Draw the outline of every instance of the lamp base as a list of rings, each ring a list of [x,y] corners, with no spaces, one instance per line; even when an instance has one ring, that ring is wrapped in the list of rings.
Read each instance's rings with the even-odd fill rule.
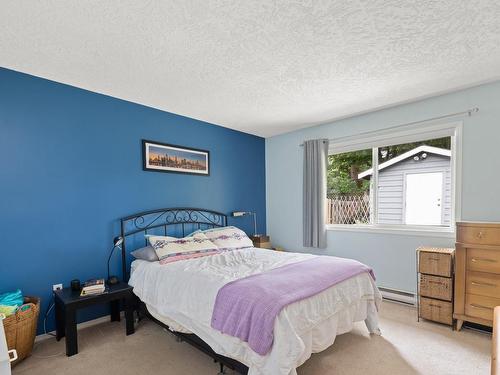
[[[116,276],[111,276],[107,279],[106,283],[111,286],[111,285],[115,285],[119,283],[119,278]]]

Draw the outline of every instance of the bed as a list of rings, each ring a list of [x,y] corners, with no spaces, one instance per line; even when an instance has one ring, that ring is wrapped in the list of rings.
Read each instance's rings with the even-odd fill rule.
[[[360,273],[326,289],[317,294],[285,306],[275,318],[273,330],[274,340],[271,349],[264,355],[256,353],[247,342],[212,328],[211,322],[214,306],[219,290],[232,282],[317,258],[315,255],[280,252],[265,249],[251,248],[223,252],[219,254],[165,264],[140,260],[129,261],[129,252],[145,244],[144,236],[152,233],[179,237],[183,237],[193,231],[227,226],[227,215],[210,210],[187,208],[169,208],[138,213],[121,219],[121,235],[125,239],[122,254],[124,279],[129,277],[129,282],[151,319],[158,324],[168,329],[180,339],[189,343],[208,354],[221,364],[221,370],[226,366],[242,374],[257,375],[273,374],[296,375],[296,369],[314,353],[322,351],[333,344],[336,336],[350,331],[356,321],[364,321],[370,333],[380,334],[378,326],[378,307],[381,297],[372,277],[367,273]]]

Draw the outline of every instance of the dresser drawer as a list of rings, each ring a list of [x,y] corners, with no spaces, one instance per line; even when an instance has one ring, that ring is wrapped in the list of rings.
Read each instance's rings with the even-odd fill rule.
[[[500,298],[495,298],[470,294],[466,294],[466,298],[465,311],[466,315],[483,319],[491,321],[493,320],[493,311],[494,307],[500,305]]]
[[[493,245],[500,245],[500,224],[497,226],[475,226],[463,225],[459,224],[457,232],[457,241],[463,243],[470,244]]]
[[[489,273],[476,272],[468,271],[466,278],[466,293],[471,294],[490,297],[500,298],[500,275],[497,275]]]
[[[467,269],[471,271],[475,271],[492,273],[496,273],[500,274],[500,251],[480,249],[469,248],[467,251]]]
[[[420,295],[427,297],[436,298],[444,300],[451,301],[452,299],[452,279],[450,278],[435,276],[424,274],[420,274]]]
[[[448,302],[437,300],[421,297],[419,306],[420,312],[420,317],[425,319],[434,321],[450,325],[452,324],[452,306],[451,302]]]
[[[452,258],[451,254],[440,253],[432,252],[419,251],[419,271],[420,273],[436,275],[440,276],[451,277],[452,263]]]

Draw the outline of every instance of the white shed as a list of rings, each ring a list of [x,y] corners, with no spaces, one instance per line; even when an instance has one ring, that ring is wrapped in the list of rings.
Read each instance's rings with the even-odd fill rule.
[[[378,223],[385,224],[445,225],[450,225],[451,221],[452,194],[451,183],[451,151],[446,149],[423,145],[402,154],[386,162],[379,164],[378,201]],[[359,179],[370,179],[374,169],[369,169],[357,175]]]

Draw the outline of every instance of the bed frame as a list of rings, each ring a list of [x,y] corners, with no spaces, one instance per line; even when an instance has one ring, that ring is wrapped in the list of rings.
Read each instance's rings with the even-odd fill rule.
[[[148,245],[145,235],[149,234],[179,236],[183,237],[196,230],[227,226],[227,215],[215,211],[196,208],[164,208],[137,213],[120,219],[121,227],[121,236],[124,240],[121,253],[122,261],[122,272],[123,280],[129,280],[130,274],[130,263],[128,253],[140,247]],[[220,371],[222,375],[225,366],[244,375],[248,374],[248,367],[233,359],[218,354],[207,344],[197,336],[193,334],[188,334],[171,331],[169,327],[149,314],[144,303],[138,299],[139,311],[143,312],[150,319],[176,336],[179,341],[185,341],[214,359],[220,366]]]

